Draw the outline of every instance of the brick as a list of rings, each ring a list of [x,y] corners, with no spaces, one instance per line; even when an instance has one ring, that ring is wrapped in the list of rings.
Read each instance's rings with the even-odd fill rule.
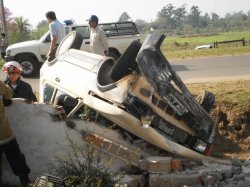
[[[167,173],[171,172],[171,162],[172,158],[170,157],[148,157],[143,160],[140,160],[139,162],[139,166],[141,170],[145,170],[149,172],[150,173]]]
[[[171,162],[171,170],[174,171],[178,171],[183,170],[183,166],[181,160],[177,159],[172,159]]]
[[[188,174],[190,175],[184,174],[150,174],[149,177],[149,186],[152,187],[164,187],[183,186],[198,186],[202,185],[201,178],[200,174]]]

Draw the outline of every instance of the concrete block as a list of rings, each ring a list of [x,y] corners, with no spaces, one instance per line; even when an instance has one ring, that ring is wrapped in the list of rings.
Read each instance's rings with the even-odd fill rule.
[[[150,173],[170,173],[171,171],[171,162],[172,158],[170,157],[159,157],[155,156],[157,157],[148,157],[143,160],[140,160],[139,162],[139,166],[141,170],[145,170],[149,172]]]
[[[149,186],[152,187],[164,187],[183,186],[198,186],[202,185],[202,183],[201,176],[198,174],[189,174],[191,175],[183,174],[150,174],[149,177]]]

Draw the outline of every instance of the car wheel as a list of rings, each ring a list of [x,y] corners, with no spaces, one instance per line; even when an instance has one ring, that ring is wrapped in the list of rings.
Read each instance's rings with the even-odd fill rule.
[[[200,105],[204,108],[207,113],[209,113],[211,110],[215,101],[215,97],[214,94],[206,90],[205,90],[199,94],[196,98],[196,99]]]
[[[137,67],[136,58],[136,57],[140,49],[142,44],[139,41],[135,40],[128,46],[128,47],[125,51],[119,58],[109,73],[110,77],[115,81],[117,81],[123,77],[127,74],[129,68],[133,68],[136,64]]]
[[[82,37],[78,32],[74,31],[72,31],[62,40],[58,47],[51,51],[47,59],[47,63],[50,65],[54,64],[57,60],[55,59],[66,51],[70,49],[80,49],[82,42],[83,38]]]
[[[22,75],[25,77],[33,76],[37,74],[38,72],[38,64],[37,60],[29,56],[21,56],[23,57],[19,57],[18,62],[19,62],[23,69]]]
[[[57,57],[58,56],[62,54],[66,51],[70,49],[80,49],[82,43],[83,37],[78,32],[74,31],[71,32],[62,40],[57,49],[56,52],[55,56]]]
[[[109,52],[107,56],[112,58],[116,61],[117,61],[119,57],[118,56],[118,55],[112,52]]]

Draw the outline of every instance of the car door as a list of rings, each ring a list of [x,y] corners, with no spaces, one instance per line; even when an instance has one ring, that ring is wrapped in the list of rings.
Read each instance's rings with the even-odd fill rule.
[[[45,57],[49,50],[51,40],[49,31],[45,33],[41,38],[39,42],[40,43],[39,47],[40,53],[43,58],[43,56]]]

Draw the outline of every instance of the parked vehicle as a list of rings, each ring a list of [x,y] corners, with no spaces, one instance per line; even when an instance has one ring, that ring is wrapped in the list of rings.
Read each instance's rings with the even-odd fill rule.
[[[201,45],[196,47],[195,50],[202,49],[208,49],[213,48],[213,46],[209,44],[207,45]]]
[[[23,70],[23,75],[27,77],[35,75],[38,73],[41,66],[46,59],[46,56],[49,50],[50,42],[50,35],[48,31],[38,40],[29,41],[18,43],[11,45],[7,48],[6,53],[5,61],[10,61],[14,60],[19,62],[23,66],[24,72]],[[102,27],[105,32],[109,42],[109,55],[116,59],[121,55],[132,41],[139,38],[139,34],[137,29],[135,23],[131,22],[115,22],[111,23],[102,23],[98,25]],[[78,25],[74,24],[66,24],[65,29],[67,34],[72,31],[75,31],[79,33],[81,37],[80,37],[78,42],[81,46],[81,50],[89,51],[90,37],[90,32],[89,25],[87,24]]]

